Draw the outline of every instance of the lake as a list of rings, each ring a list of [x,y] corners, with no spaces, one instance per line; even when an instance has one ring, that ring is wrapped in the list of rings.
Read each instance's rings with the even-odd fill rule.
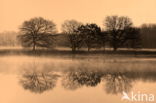
[[[1,56],[0,61],[0,79],[1,83],[0,88],[0,103],[156,103],[152,96],[156,96],[156,58],[125,57],[101,56],[81,56],[77,55],[71,56],[26,56],[22,55],[16,56],[11,55],[9,56]],[[130,100],[124,99],[121,98],[127,94]],[[135,95],[135,98],[131,98],[132,94]]]

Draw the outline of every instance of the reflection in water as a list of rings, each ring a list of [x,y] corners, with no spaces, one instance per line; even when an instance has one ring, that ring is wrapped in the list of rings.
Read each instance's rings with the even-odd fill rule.
[[[67,89],[76,89],[80,87],[85,85],[86,86],[91,86],[93,87],[97,85],[97,84],[101,82],[101,80],[102,74],[98,71],[89,70],[84,68],[82,68],[80,69],[67,71],[63,77],[62,82],[63,87]]]
[[[61,82],[62,86],[66,89],[73,90],[75,90],[82,87],[83,86],[89,87],[94,87],[98,85],[99,83],[104,82],[105,85],[104,86],[106,92],[112,94],[117,94],[123,92],[123,91],[128,92],[131,90],[134,81],[142,80],[148,82],[155,82],[156,80],[156,71],[154,70],[137,70],[131,69],[133,70],[127,70],[121,71],[117,69],[116,70],[118,71],[108,71],[112,68],[108,69],[103,69],[105,68],[99,69],[89,68],[85,67],[82,65],[80,65],[74,69],[68,69],[64,71],[59,71],[59,72],[53,69],[47,69],[47,65],[42,67],[34,64],[34,67],[33,65],[31,69],[29,65],[29,69],[24,69],[24,73],[22,73],[22,75],[20,79],[20,83],[21,83],[24,89],[27,89],[33,92],[38,93],[43,93],[44,91],[53,89],[56,85],[56,81],[58,80],[58,77],[61,77]]]
[[[24,89],[27,89],[35,93],[43,93],[44,91],[53,89],[56,85],[56,82],[59,76],[60,75],[58,75],[55,73],[51,71],[47,71],[46,69],[44,70],[39,70],[37,71],[36,67],[38,66],[33,66],[34,68],[25,69],[24,74],[23,72],[22,76],[20,80],[20,84],[21,83]]]
[[[119,73],[111,73],[99,71],[95,71],[86,69],[76,69],[78,70],[74,70],[66,72],[62,80],[62,84],[64,88],[74,90],[81,87],[82,86],[89,86],[93,87],[100,83],[102,79],[106,82],[105,85],[105,89],[107,93],[115,94],[120,93],[123,91],[129,92],[132,87],[132,78],[127,77],[127,75],[123,73],[117,72]]]
[[[110,93],[115,94],[123,92],[123,91],[128,92],[129,92],[132,87],[132,82],[131,78],[128,78],[125,74],[118,72],[120,73],[116,73],[106,74],[106,75],[104,79],[105,81],[106,79],[106,83],[105,88],[107,93]]]

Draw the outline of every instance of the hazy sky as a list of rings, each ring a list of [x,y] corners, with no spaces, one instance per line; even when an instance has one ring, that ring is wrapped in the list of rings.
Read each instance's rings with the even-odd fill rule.
[[[92,23],[96,23],[100,26],[102,27],[104,18],[111,15],[128,16],[133,20],[135,26],[138,26],[144,23],[156,23],[156,0],[0,0],[0,14],[1,12],[0,21],[0,32],[6,30],[11,30],[18,31],[19,26],[21,25],[24,20],[29,20],[30,18],[35,17],[41,16],[47,19],[53,20],[57,25],[59,29],[64,20],[70,19],[74,19],[85,23],[87,22]]]

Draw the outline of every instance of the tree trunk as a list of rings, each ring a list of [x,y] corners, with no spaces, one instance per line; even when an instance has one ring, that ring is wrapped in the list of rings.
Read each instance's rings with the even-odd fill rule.
[[[33,51],[37,50],[36,49],[36,45],[35,36],[33,33]]]
[[[104,42],[103,47],[104,53],[106,51],[106,47]]]
[[[88,53],[90,51],[90,47],[88,47]]]
[[[37,44],[33,43],[33,51],[37,50],[36,49],[36,45]]]
[[[113,51],[117,51],[118,46],[118,42],[114,41],[113,46]]]
[[[72,52],[75,52],[76,50],[76,48],[74,47],[72,47]]]
[[[117,47],[115,45],[113,48],[113,51],[117,51]]]

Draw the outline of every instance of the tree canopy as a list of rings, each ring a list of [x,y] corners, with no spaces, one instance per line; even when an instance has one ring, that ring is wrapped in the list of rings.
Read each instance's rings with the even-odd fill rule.
[[[54,39],[54,35],[56,32],[56,26],[52,21],[44,19],[45,18],[40,17],[37,17],[33,18],[27,21],[24,21],[20,28],[20,33],[22,33],[18,36],[22,44],[22,46],[27,47],[33,47],[33,50],[35,50],[36,46],[41,47],[51,47],[53,45]]]
[[[97,45],[98,45],[100,38],[101,32],[101,28],[96,25],[97,24],[92,23],[92,24],[81,25],[78,29],[78,30],[82,36],[84,38],[82,38],[84,42],[85,46],[86,45],[88,49],[88,51],[92,48],[93,48]]]
[[[63,33],[68,35],[68,39],[70,43],[70,47],[72,48],[72,51],[76,51],[76,49],[79,49],[82,45],[82,38],[79,32],[78,31],[79,26],[83,25],[82,24],[82,23],[75,20],[66,20],[62,25],[62,31]]]
[[[127,42],[130,40],[138,40],[139,36],[139,34],[138,36],[139,32],[138,29],[134,28],[132,24],[133,24],[130,18],[122,16],[121,17],[117,16],[110,16],[106,17],[104,25],[105,25],[106,29],[107,33],[108,31],[110,42],[110,44],[113,48],[115,52],[117,49],[117,48],[121,47]]]

